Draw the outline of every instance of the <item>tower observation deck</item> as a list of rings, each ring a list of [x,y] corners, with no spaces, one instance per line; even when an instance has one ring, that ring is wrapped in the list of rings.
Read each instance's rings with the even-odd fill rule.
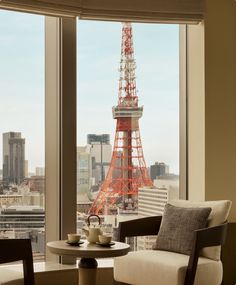
[[[139,187],[154,186],[147,170],[143,152],[139,127],[139,120],[142,116],[143,112],[143,107],[138,105],[138,98],[136,89],[135,72],[136,66],[134,58],[132,28],[131,23],[123,23],[122,32],[122,36],[121,53],[119,87],[118,104],[112,108],[113,119],[117,120],[116,129],[113,152],[108,172],[104,181],[100,188],[98,195],[89,211],[90,213],[103,214],[114,209],[127,210],[131,211],[137,209],[137,196]]]

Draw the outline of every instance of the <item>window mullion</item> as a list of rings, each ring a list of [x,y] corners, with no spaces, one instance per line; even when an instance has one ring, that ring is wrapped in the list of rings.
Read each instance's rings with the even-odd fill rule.
[[[76,228],[76,21],[73,19],[62,19],[50,17],[46,17],[45,30],[45,54],[46,59],[45,66],[46,80],[45,78],[46,96],[45,100],[46,104],[46,140],[45,144],[46,150],[46,215],[46,242],[59,239],[65,239],[68,232],[75,232]],[[47,260],[56,259],[47,252],[46,256]]]

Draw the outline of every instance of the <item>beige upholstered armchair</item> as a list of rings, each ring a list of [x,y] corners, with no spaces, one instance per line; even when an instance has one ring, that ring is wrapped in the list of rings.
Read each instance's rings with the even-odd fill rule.
[[[145,250],[135,252],[131,252],[126,256],[115,258],[114,265],[114,278],[117,284],[148,285],[221,285],[223,274],[222,263],[220,259],[220,254],[221,246],[225,239],[227,227],[227,219],[232,202],[226,200],[222,201],[192,202],[181,200],[171,201],[170,204],[178,208],[211,208],[206,227],[193,231],[193,241],[189,255],[161,249]],[[156,216],[154,217],[148,217],[130,221],[121,222],[119,226],[119,240],[124,241],[125,237],[151,235],[158,234],[161,224],[162,216]],[[166,218],[164,214],[163,221]]]

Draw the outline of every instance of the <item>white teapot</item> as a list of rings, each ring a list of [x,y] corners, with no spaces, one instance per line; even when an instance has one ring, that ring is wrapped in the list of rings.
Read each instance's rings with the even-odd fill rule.
[[[88,226],[87,228],[83,228],[84,233],[85,231],[86,237],[89,243],[94,243],[99,242],[99,240],[98,236],[102,234],[102,231],[100,227],[101,223],[101,220],[99,216],[94,214],[93,214],[89,216],[87,222]],[[94,216],[98,218],[98,225],[90,225],[90,218]]]

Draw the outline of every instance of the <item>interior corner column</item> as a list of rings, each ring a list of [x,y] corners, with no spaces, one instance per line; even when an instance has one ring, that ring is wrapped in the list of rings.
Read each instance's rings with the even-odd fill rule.
[[[188,199],[195,201],[205,201],[205,84],[204,39],[204,23],[200,23],[197,25],[187,25],[186,42],[186,53],[187,61],[186,63],[188,108],[187,120],[188,124]]]
[[[61,239],[66,239],[69,232],[76,232],[76,19],[69,19],[50,17],[46,17],[45,24],[45,75],[46,135],[45,149],[46,157],[46,242]],[[63,258],[62,262],[69,263],[76,261],[70,258]],[[48,251],[46,255],[47,260],[55,260]]]

